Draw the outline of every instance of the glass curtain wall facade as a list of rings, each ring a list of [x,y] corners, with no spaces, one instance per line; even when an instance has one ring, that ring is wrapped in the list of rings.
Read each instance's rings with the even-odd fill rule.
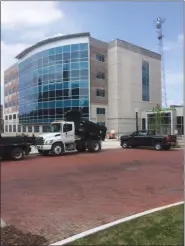
[[[53,48],[40,52],[28,58],[19,64],[19,116],[20,124],[25,125],[25,124],[48,125],[53,121],[63,119],[66,112],[71,109],[81,110],[84,117],[89,119],[89,56],[88,43],[67,45]]]
[[[146,102],[150,101],[150,96],[149,81],[149,63],[148,61],[144,61],[143,59],[142,64],[142,101],[146,101]]]

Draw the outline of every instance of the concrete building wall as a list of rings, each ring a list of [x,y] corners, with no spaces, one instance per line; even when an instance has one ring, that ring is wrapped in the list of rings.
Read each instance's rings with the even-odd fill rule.
[[[94,122],[105,122],[105,125],[107,125],[108,121],[107,123],[108,113],[108,105],[96,104],[91,104],[91,120]],[[101,115],[100,113],[98,116],[97,112],[97,108],[104,108],[105,110],[105,115],[103,114]]]
[[[140,124],[140,112],[144,110],[149,110],[158,104],[161,104],[161,97],[160,93],[161,89],[160,59],[159,55],[145,50],[140,48],[136,49],[134,48],[138,46],[130,45],[124,46],[125,42],[119,40],[115,40],[109,44],[108,57],[108,75],[109,79],[108,84],[108,96],[109,100],[108,107],[108,129],[113,129],[117,132],[124,133],[135,130],[136,120],[135,121],[136,110],[138,111],[139,121]],[[142,61],[143,59],[149,62],[150,72],[149,78],[150,96],[150,102],[142,102]]]
[[[108,78],[107,65],[108,61],[107,50],[107,43],[91,38],[90,39],[90,99],[91,107],[90,116],[91,120],[97,119],[96,120],[101,122],[105,122],[106,118],[106,114],[108,102]],[[95,94],[97,89],[101,89],[105,91],[105,97],[99,97]],[[105,108],[105,115],[97,115],[96,107],[97,108]],[[100,79],[96,78],[96,73],[101,72],[105,74],[105,79]],[[103,55],[104,57],[104,62],[100,61],[99,62],[96,58],[97,53],[99,55]]]

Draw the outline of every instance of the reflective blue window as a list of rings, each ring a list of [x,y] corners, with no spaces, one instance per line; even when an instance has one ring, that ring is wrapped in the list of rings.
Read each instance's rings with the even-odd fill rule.
[[[81,43],[80,46],[80,50],[88,50],[88,44],[86,43]]]
[[[48,124],[56,119],[63,119],[65,113],[72,108],[77,110],[82,109],[83,116],[88,119],[89,115],[89,77],[88,48],[88,44],[78,44],[68,45],[52,48],[38,53],[30,57],[23,62],[19,64],[19,110],[20,114],[19,116],[20,124],[40,124],[44,123]],[[9,94],[14,93],[10,89]],[[9,106],[7,103],[5,107]]]
[[[148,61],[144,61],[143,59],[142,64],[142,100],[145,101],[150,101],[150,94],[149,79],[149,63]]]
[[[63,53],[71,52],[70,51],[70,45],[65,45],[67,46],[63,46]]]
[[[80,45],[78,44],[75,44],[71,45],[71,52],[76,51],[78,51],[80,49]]]

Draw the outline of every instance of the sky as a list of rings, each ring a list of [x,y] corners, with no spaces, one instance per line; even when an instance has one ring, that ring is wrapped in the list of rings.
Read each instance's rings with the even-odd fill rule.
[[[158,16],[166,18],[163,28],[164,32],[164,60],[166,80],[167,96],[168,104],[183,104],[183,57],[184,41],[183,18],[183,2],[107,2],[103,1],[97,2],[83,2],[31,1],[3,1],[1,5],[1,82],[2,86],[1,91],[3,95],[3,86],[4,80],[3,71],[16,62],[15,56],[24,49],[43,39],[59,35],[69,34],[81,32],[90,32],[92,37],[105,41],[110,41],[117,38],[127,41],[153,51],[158,52],[158,44],[157,35],[154,22]]]

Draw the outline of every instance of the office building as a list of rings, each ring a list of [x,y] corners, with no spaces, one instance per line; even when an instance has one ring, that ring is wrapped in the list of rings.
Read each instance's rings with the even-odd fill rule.
[[[18,83],[18,65],[17,63],[13,65],[4,72],[4,124],[5,124],[4,128],[5,132],[9,132],[10,133],[19,131],[20,133],[21,129],[20,128],[18,129]]]
[[[3,133],[4,131],[4,126],[3,113],[3,105],[0,105],[0,133]]]
[[[141,111],[150,110],[155,106],[161,103],[161,58],[159,54],[153,52],[121,40],[117,39],[110,42],[105,42],[92,38],[90,33],[81,33],[79,34],[67,35],[44,40],[24,50],[16,56],[17,61],[16,70],[18,67],[18,99],[19,109],[16,106],[19,117],[19,126],[17,130],[30,133],[44,132],[48,131],[48,127],[52,121],[63,119],[65,112],[71,109],[76,109],[81,110],[83,117],[106,125],[109,130],[114,130],[118,133],[124,133],[135,129],[135,111],[138,111],[139,122],[139,126],[142,126],[141,115]],[[9,114],[13,114],[12,109],[14,104],[9,94],[5,94],[5,118]],[[9,69],[7,69],[5,79],[5,86],[9,88],[13,78],[8,77]],[[5,93],[9,93],[9,89],[5,89]],[[17,86],[17,76],[14,80]]]

